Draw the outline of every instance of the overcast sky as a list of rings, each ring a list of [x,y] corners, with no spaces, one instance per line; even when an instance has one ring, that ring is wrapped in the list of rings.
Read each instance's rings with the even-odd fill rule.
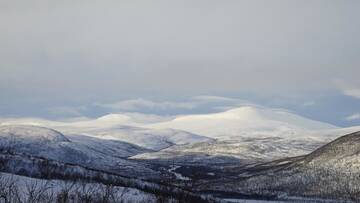
[[[106,108],[127,100],[143,100],[163,104],[174,100],[189,103],[194,96],[203,95],[220,96],[252,101],[264,105],[289,108],[307,116],[341,125],[349,125],[360,124],[360,1],[355,0],[339,1],[332,0],[298,1],[257,0],[239,1],[208,0],[170,1],[73,1],[48,1],[2,0],[0,4],[0,116],[48,116],[57,112],[70,113],[75,107],[79,110],[96,106]],[[168,111],[162,107],[161,113]]]

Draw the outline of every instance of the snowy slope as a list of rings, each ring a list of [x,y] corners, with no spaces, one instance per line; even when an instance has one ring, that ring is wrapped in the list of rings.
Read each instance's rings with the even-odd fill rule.
[[[0,189],[2,197],[14,200],[9,202],[16,202],[15,199],[19,200],[19,202],[35,202],[40,203],[57,202],[60,197],[66,192],[74,199],[74,202],[84,202],[83,198],[86,196],[93,201],[102,202],[156,202],[156,196],[153,194],[144,192],[135,188],[115,186],[109,186],[99,183],[73,182],[58,180],[49,180],[34,178],[6,173],[0,173]]]
[[[167,128],[172,129],[179,129],[217,139],[212,142],[205,142],[182,146],[176,146],[165,149],[158,152],[153,152],[136,155],[132,158],[136,159],[165,160],[171,159],[186,162],[184,158],[199,162],[223,162],[218,157],[228,157],[243,162],[268,161],[286,157],[303,155],[311,152],[318,147],[338,137],[342,132],[347,131],[325,123],[315,121],[278,109],[269,109],[258,107],[247,106],[223,112],[212,114],[198,115],[180,116],[170,121],[147,125],[147,127],[157,129]]]
[[[129,176],[134,175],[155,175],[158,173],[149,169],[145,165],[127,160],[127,157],[146,152],[149,152],[149,150],[124,142],[98,139],[90,137],[75,135],[66,136],[54,130],[42,127],[32,126],[11,126],[0,126],[0,148],[3,153],[20,154],[34,156],[66,163],[75,164],[92,168],[118,173]]]
[[[155,152],[150,152],[136,155],[130,158],[134,159],[161,161],[172,161],[180,163],[188,164],[188,163],[205,165],[215,163],[239,163],[244,164],[268,161],[288,157],[303,155],[311,152],[318,147],[325,143],[314,140],[307,139],[307,140],[288,139],[276,137],[270,137],[268,138],[251,138],[228,141],[221,141],[205,142],[188,145],[179,146],[177,145]]]
[[[79,121],[71,122],[55,122],[54,121],[53,126],[60,126],[64,128],[68,127],[69,128],[95,129],[102,128],[114,128],[124,126],[141,126],[147,124],[155,123],[168,120],[166,117],[164,117],[153,115],[148,115],[137,113],[124,113],[122,114],[109,114],[93,119],[87,119]]]
[[[29,125],[51,127],[60,127],[65,128],[69,127],[88,128],[92,129],[95,128],[104,128],[121,126],[125,125],[136,126],[141,126],[147,124],[156,123],[166,121],[171,119],[171,117],[167,117],[149,114],[133,113],[122,113],[120,114],[109,114],[102,116],[98,118],[88,118],[84,117],[76,118],[60,121],[55,121],[38,118],[0,118],[0,125]]]
[[[212,114],[181,116],[170,121],[147,125],[147,127],[154,128],[167,128],[178,129],[222,140],[227,140],[236,139],[239,137],[249,137],[266,135],[279,136],[291,136],[296,133],[299,137],[304,131],[334,129],[337,127],[328,124],[304,118],[286,111],[277,109],[269,109],[258,107],[246,106],[224,112]]]
[[[223,179],[215,181],[209,187],[209,184],[205,184],[199,187],[206,190],[237,192],[244,194],[252,194],[274,196],[272,195],[287,196],[298,196],[314,198],[325,198],[341,200],[350,200],[354,202],[360,202],[360,132],[356,132],[341,137],[319,148],[306,156],[283,160],[276,161],[247,168],[229,169],[233,172],[239,171],[237,175],[226,180]]]
[[[50,121],[39,119],[10,119],[3,121],[1,125],[32,125],[48,127],[58,130],[67,134],[83,134],[97,138],[115,140],[129,143],[153,150],[160,150],[177,144],[180,145],[211,141],[212,139],[207,137],[198,135],[180,130],[166,129],[149,129],[141,127],[147,124],[166,120],[169,119],[154,115],[147,115],[131,113],[132,114],[109,114],[96,119],[88,119],[81,121],[68,122]]]
[[[104,140],[116,140],[133,144],[151,150],[147,152],[134,154],[133,159],[178,159],[182,157],[192,157],[196,160],[203,160],[204,155],[210,159],[226,156],[244,161],[267,161],[285,157],[302,155],[307,153],[347,132],[351,132],[356,128],[343,129],[324,123],[312,120],[290,113],[285,110],[251,106],[242,107],[218,113],[198,115],[179,116],[174,118],[140,114],[111,114],[95,119],[87,119],[79,121],[70,121],[58,122],[35,119],[6,120],[3,124],[20,123],[36,123],[41,126],[46,126],[63,132],[67,135],[85,135]]]
[[[175,145],[183,145],[192,143],[207,142],[213,139],[179,130],[165,129],[148,129],[136,127],[124,126],[115,128],[103,128],[92,130],[81,130],[81,132],[84,132],[89,135],[104,139],[119,140],[137,145],[148,149],[155,150],[159,150]]]
[[[71,141],[64,136],[64,135],[59,132],[52,129],[42,127],[24,126],[21,125],[17,126],[11,125],[9,126],[0,126],[0,138],[3,142],[3,140],[8,140],[9,142],[13,141],[17,141],[27,143],[38,143],[42,144],[49,143],[70,142]]]

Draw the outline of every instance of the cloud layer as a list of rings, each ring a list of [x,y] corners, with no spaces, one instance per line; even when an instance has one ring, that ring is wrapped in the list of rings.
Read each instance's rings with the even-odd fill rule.
[[[199,0],[169,1],[119,1],[112,0],[98,1],[68,0],[60,1],[0,1],[0,115],[46,115],[66,116],[99,115],[105,110],[159,112],[165,114],[184,113],[196,111],[204,112],[216,109],[226,109],[237,105],[237,101],[211,96],[192,98],[197,95],[218,95],[255,100],[277,101],[276,107],[296,101],[303,104],[301,108],[321,111],[321,118],[335,117],[343,122],[344,116],[358,111],[358,104],[352,99],[359,98],[360,80],[360,59],[358,55],[360,48],[360,14],[358,10],[360,2],[355,0],[343,1],[320,0],[316,1],[250,0],[208,1]],[[330,97],[337,94],[343,94],[347,102],[343,109],[333,107],[338,106],[336,98],[326,109],[315,97]],[[332,111],[336,111],[334,115],[327,114]]]
[[[234,108],[245,105],[250,105],[254,106],[256,105],[247,101],[239,99],[233,98],[214,96],[196,96],[186,100],[178,101],[152,101],[154,100],[140,98],[136,99],[124,100],[112,103],[96,103],[93,105],[103,108],[107,109],[111,112],[139,112],[160,113],[177,114],[202,111],[209,112],[219,111]]]
[[[350,115],[345,118],[345,119],[349,121],[360,120],[360,113],[356,113],[351,115]]]
[[[0,64],[0,91],[10,97],[21,96],[31,100],[36,99],[61,100],[98,100],[102,98],[112,99],[116,95],[130,97],[157,94],[162,96],[212,94],[231,92],[255,92],[260,94],[304,92],[334,90],[334,80],[340,79],[360,87],[359,81],[354,77],[360,73],[358,52],[360,45],[359,1],[318,1],[314,2],[294,1],[184,1],[178,2],[156,1],[93,1],[27,2],[14,0],[1,2],[0,9],[0,53],[2,57]]]
[[[344,90],[344,94],[348,96],[349,96],[360,99],[360,89],[346,89],[348,90]]]

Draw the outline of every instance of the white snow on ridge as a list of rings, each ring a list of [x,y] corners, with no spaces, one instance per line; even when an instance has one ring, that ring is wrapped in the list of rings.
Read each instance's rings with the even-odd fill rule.
[[[126,125],[127,126],[141,126],[145,124],[155,123],[164,121],[169,120],[169,118],[155,115],[149,115],[137,113],[124,113],[120,114],[108,114],[95,119],[90,119],[82,121],[74,122],[70,122],[62,123],[63,126],[75,127],[90,128],[94,129],[95,128],[108,128],[122,126]]]
[[[125,126],[129,126],[154,129],[176,129],[208,137],[217,138],[222,140],[231,139],[238,136],[252,136],[255,134],[270,134],[278,136],[283,134],[290,135],[295,133],[300,134],[304,132],[315,131],[320,131],[337,129],[337,127],[329,124],[305,118],[280,109],[273,109],[256,106],[244,106],[223,112],[207,114],[178,116],[174,118],[170,117],[165,117],[154,115],[148,115],[136,113],[110,114],[94,119],[88,119],[80,121],[67,122],[51,121],[40,119],[7,119],[3,120],[1,125],[17,124],[36,125],[53,128],[65,132],[78,132],[83,133],[91,131],[95,131],[101,129],[110,129],[114,130],[123,128]]]
[[[116,140],[107,140],[76,134],[66,134],[66,137],[62,139],[53,139],[54,136],[64,136],[51,129],[35,126],[14,126],[8,125],[6,126],[0,126],[2,130],[0,132],[0,150],[6,154],[10,151],[10,154],[25,155],[35,157],[40,157],[45,159],[57,161],[62,163],[75,164],[80,166],[89,167],[93,169],[102,170],[128,176],[147,177],[157,177],[159,173],[142,164],[127,160],[128,157],[152,151],[129,143]]]
[[[179,130],[167,129],[148,129],[140,127],[148,123],[152,123],[167,120],[169,118],[153,115],[148,115],[133,113],[127,114],[109,114],[96,119],[89,119],[81,121],[69,122],[50,121],[39,119],[23,119],[5,120],[0,126],[17,125],[31,125],[42,126],[58,130],[68,135],[71,134],[81,134],[98,138],[110,140],[116,140],[138,145],[138,146],[153,150],[160,150],[176,144],[182,145],[186,144],[210,141],[213,139],[204,136],[200,136],[195,134]]]
[[[95,119],[80,117],[82,118],[68,119],[60,121],[55,121],[38,118],[6,118],[0,119],[0,125],[33,125],[38,126],[49,127],[53,128],[56,127],[64,129],[73,128],[85,128],[89,129],[108,128],[122,126],[142,126],[147,124],[156,123],[167,121],[172,119],[172,117],[154,115],[150,114],[132,113],[121,113],[117,114],[108,114]]]
[[[0,126],[0,138],[3,138],[15,140],[15,139],[30,142],[28,141],[37,142],[69,142],[69,138],[68,140],[64,135],[59,132],[52,129],[41,127],[30,126],[20,125],[3,125],[5,126]]]
[[[246,106],[229,110],[225,112],[197,115],[178,116],[174,118],[133,113],[113,114],[106,115],[96,119],[90,119],[70,121],[49,121],[41,119],[5,119],[1,125],[35,123],[40,126],[45,126],[59,131],[67,135],[73,135],[71,139],[75,139],[75,135],[84,135],[108,141],[115,140],[133,144],[149,150],[148,155],[154,153],[152,152],[170,148],[172,154],[195,153],[205,153],[209,155],[226,155],[247,158],[263,158],[267,159],[306,154],[339,136],[359,130],[360,127],[342,128],[302,117],[281,109],[272,109],[256,106]],[[158,153],[155,157],[163,156],[163,153]],[[138,157],[143,157],[140,155],[134,154]],[[180,146],[175,148],[171,146]]]
[[[299,136],[305,132],[331,129],[335,129],[338,127],[328,124],[308,119],[282,110],[261,108],[261,107],[246,106],[219,113],[200,115],[191,115],[178,117],[170,121],[147,125],[146,127],[158,129],[169,128],[182,130],[222,140],[226,140],[233,139],[239,136],[244,137],[248,136],[252,137],[256,135],[270,135],[283,137],[296,134]]]
[[[180,145],[211,141],[213,139],[203,136],[201,136],[187,132],[178,130],[166,129],[150,129],[135,127],[126,126],[122,126],[117,128],[108,128],[92,130],[86,131],[87,135],[94,136],[98,138],[115,140],[119,140],[153,150],[160,150],[169,147],[173,145]]]
[[[215,156],[224,156],[231,157],[243,160],[265,160],[267,161],[286,157],[303,155],[311,152],[320,146],[340,136],[343,131],[335,126],[301,117],[283,110],[277,109],[268,109],[260,107],[247,106],[219,113],[202,115],[197,115],[181,116],[166,122],[148,125],[145,127],[159,129],[168,128],[182,130],[217,139],[217,142],[202,143],[188,146],[177,146],[166,149],[159,152],[153,152],[137,155],[131,158],[140,159],[183,159],[180,157],[194,156],[194,154],[204,154],[210,157]]]

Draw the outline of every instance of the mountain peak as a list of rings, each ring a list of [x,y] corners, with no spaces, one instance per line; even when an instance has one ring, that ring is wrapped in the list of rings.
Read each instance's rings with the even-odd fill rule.
[[[2,125],[4,126],[0,126],[0,137],[5,137],[10,139],[33,140],[33,141],[40,140],[44,141],[61,142],[69,142],[69,140],[61,133],[55,130],[48,128],[36,126],[24,125]]]
[[[170,128],[183,130],[194,133],[215,138],[221,138],[236,137],[244,135],[269,134],[276,136],[285,135],[292,135],[297,133],[303,135],[304,130],[308,131],[334,129],[338,127],[329,124],[309,119],[295,114],[282,109],[276,109],[253,106],[244,106],[237,108],[228,110],[223,112],[198,115],[190,115],[180,116],[170,121],[150,125],[149,127],[160,128]]]

